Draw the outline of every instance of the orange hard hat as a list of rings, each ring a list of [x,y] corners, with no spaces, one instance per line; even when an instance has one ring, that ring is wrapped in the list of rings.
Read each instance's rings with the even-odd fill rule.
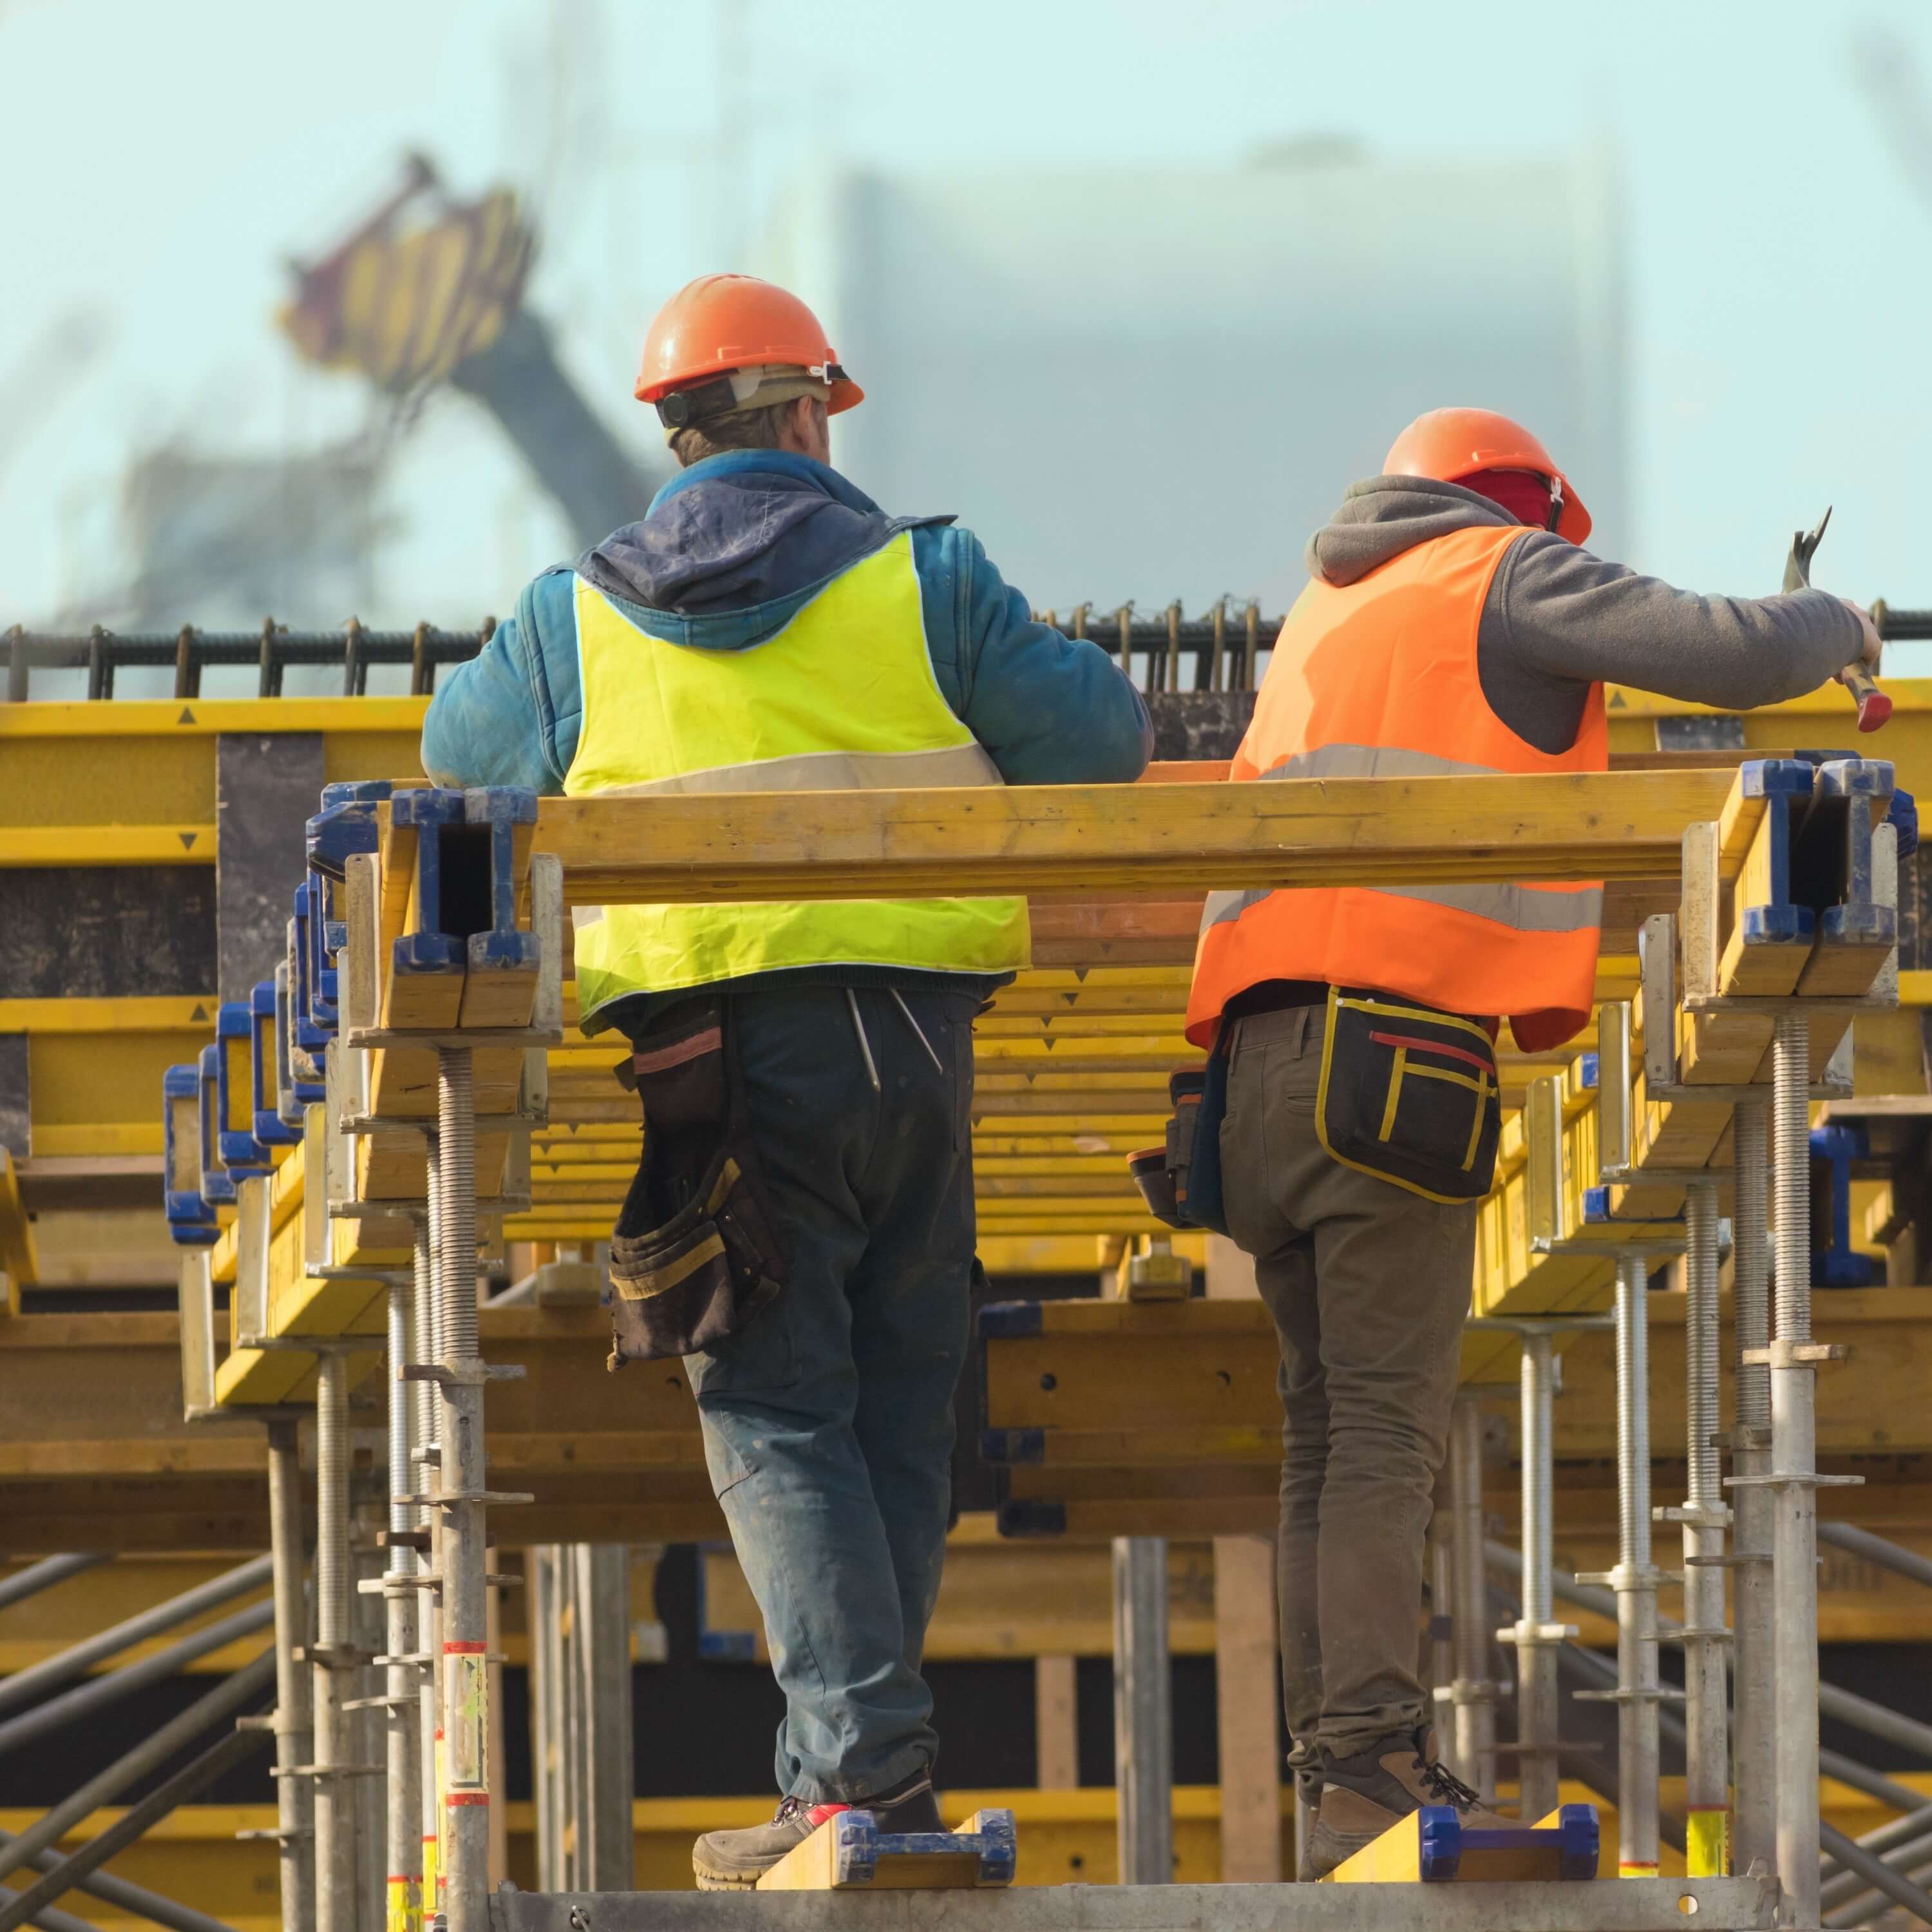
[[[1592,521],[1586,508],[1538,438],[1521,424],[1496,412],[1477,408],[1445,407],[1427,412],[1415,419],[1397,436],[1384,461],[1383,474],[1424,477],[1455,483],[1485,470],[1511,470],[1531,472],[1546,479],[1551,485],[1555,532],[1573,543],[1581,544],[1589,534]]]
[[[841,368],[821,325],[806,304],[790,292],[756,277],[716,272],[694,279],[669,299],[658,311],[647,333],[634,393],[638,400],[656,404],[668,424],[663,399],[676,393],[689,396],[694,404],[673,411],[685,422],[734,404],[727,379],[734,371],[766,364],[797,368],[830,386],[826,412],[836,414],[862,401],[864,392]],[[723,385],[708,408],[690,392]]]

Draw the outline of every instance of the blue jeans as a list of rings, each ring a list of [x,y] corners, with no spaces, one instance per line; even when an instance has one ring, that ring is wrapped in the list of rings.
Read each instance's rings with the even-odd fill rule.
[[[734,1001],[749,1114],[772,1202],[791,1256],[788,1288],[718,1352],[686,1358],[699,1408],[710,1474],[767,1632],[773,1668],[788,1706],[776,1739],[778,1788],[809,1802],[852,1802],[879,1793],[934,1760],[931,1696],[920,1675],[923,1640],[939,1587],[950,1509],[954,1390],[966,1355],[974,1227],[970,1150],[973,996],[908,987],[856,988],[854,998],[880,1084],[874,1090],[845,989],[819,986],[748,992]]]

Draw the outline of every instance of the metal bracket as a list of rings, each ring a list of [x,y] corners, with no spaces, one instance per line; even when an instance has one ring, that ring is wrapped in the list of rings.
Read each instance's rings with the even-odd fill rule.
[[[432,1382],[444,1388],[479,1386],[488,1382],[524,1378],[527,1372],[526,1365],[518,1364],[488,1364],[478,1360],[455,1370],[432,1364],[406,1364],[397,1370],[398,1381]]]
[[[1862,1486],[1867,1479],[1858,1474],[1821,1474],[1815,1472],[1774,1472],[1759,1475],[1735,1475],[1723,1479],[1725,1487],[1805,1487],[1846,1486]]]
[[[1509,1333],[1526,1337],[1552,1336],[1574,1333],[1613,1330],[1616,1318],[1612,1313],[1580,1313],[1574,1316],[1556,1315],[1522,1317],[1496,1316],[1469,1317],[1464,1324],[1466,1329]]]
[[[1867,996],[1736,995],[1688,994],[1682,1002],[1686,1012],[1725,1012],[1780,1016],[1787,1014],[1830,1016],[1897,1010],[1897,1000],[1875,1000]]]
[[[1843,1343],[1802,1343],[1779,1338],[1762,1347],[1742,1350],[1739,1359],[1744,1366],[1762,1366],[1774,1369],[1790,1369],[1846,1360],[1852,1353],[1851,1345]]]
[[[533,1493],[476,1490],[470,1491],[447,1491],[397,1497],[394,1502],[418,1507],[434,1507],[464,1503],[475,1503],[509,1506],[533,1504],[537,1500]]]
[[[1610,1570],[1594,1573],[1577,1573],[1575,1580],[1578,1583],[1619,1590],[1654,1589],[1666,1584],[1681,1584],[1682,1572],[1656,1567],[1634,1568],[1627,1572],[1621,1564]]]
[[[1723,1504],[1655,1505],[1652,1510],[1652,1522],[1671,1522],[1719,1530],[1730,1526],[1732,1512]]]
[[[1553,1646],[1576,1638],[1579,1634],[1579,1626],[1560,1623],[1532,1624],[1521,1622],[1498,1629],[1495,1634],[1496,1642],[1517,1646]]]

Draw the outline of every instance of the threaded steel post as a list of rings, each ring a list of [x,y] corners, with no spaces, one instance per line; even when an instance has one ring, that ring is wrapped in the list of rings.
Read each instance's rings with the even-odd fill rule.
[[[1553,1344],[1548,1334],[1524,1335],[1520,1369],[1522,1615],[1515,1631],[1518,1659],[1519,1813],[1526,1822],[1540,1819],[1556,1808],[1558,1793],[1558,1690],[1552,1589]]]
[[[1771,1369],[1773,1485],[1777,1873],[1783,1886],[1787,1922],[1809,1928],[1820,1922],[1820,1838],[1816,1492],[1815,1370],[1810,1363],[1786,1361]],[[1773,1048],[1772,1150],[1775,1228],[1774,1340],[1780,1349],[1811,1342],[1809,1135],[1810,1020],[1793,1012],[1778,1019]]]
[[[269,1516],[272,1559],[277,1696],[274,1721],[281,1923],[286,1932],[310,1932],[315,1922],[315,1874],[312,1784],[293,1772],[310,1763],[314,1750],[310,1676],[296,1654],[305,1646],[308,1622],[298,1426],[294,1419],[278,1419],[268,1424]]]
[[[1686,1722],[1687,1871],[1691,1876],[1724,1875],[1729,1870],[1729,1754],[1724,1556],[1725,1510],[1716,1437],[1718,1423],[1718,1216],[1715,1184],[1695,1181],[1687,1188],[1686,1404],[1688,1482],[1683,1523]]]
[[[420,1831],[422,1905],[425,1918],[441,1911],[440,1834],[442,1810],[441,1588],[440,1582],[418,1594],[418,1652],[426,1659],[419,1678]],[[443,1360],[432,1232],[439,1222],[440,1164],[437,1140],[433,1133],[426,1136],[426,1211],[415,1241],[416,1304],[412,1312],[417,1360],[434,1365]],[[418,1457],[412,1466],[418,1493],[440,1487],[439,1440],[442,1405],[434,1384],[426,1382],[416,1384]],[[429,1532],[430,1571],[439,1578],[441,1574],[442,1512],[427,1505],[418,1511],[419,1524]]]
[[[385,1594],[386,1664],[384,1678],[387,1922],[397,1932],[413,1932],[422,1918],[422,1872],[420,1703],[414,1666],[401,1660],[415,1651],[418,1620],[415,1580],[418,1568],[414,1550],[399,1540],[416,1528],[417,1510],[407,1500],[418,1479],[412,1459],[417,1384],[402,1379],[402,1371],[412,1360],[412,1289],[408,1286],[392,1284],[388,1307],[389,1490],[388,1522],[391,1535]]]
[[[1616,1310],[1619,1538],[1618,1566],[1611,1579],[1616,1589],[1618,1634],[1619,1876],[1653,1878],[1658,1872],[1659,1834],[1659,1688],[1656,1576],[1652,1564],[1648,1412],[1647,1270],[1642,1256],[1626,1254],[1618,1258]]]
[[[314,1683],[314,1762],[317,1770],[314,1799],[317,1932],[356,1932],[356,1797],[351,1779],[342,1774],[351,1761],[352,1714],[345,1710],[352,1678],[344,1662],[351,1646],[349,1450],[346,1410],[347,1364],[340,1350],[326,1348],[319,1354],[317,1368],[317,1639]]]
[[[482,1385],[476,1291],[476,1196],[472,1049],[439,1048],[438,1176],[434,1246],[442,1324],[442,1364],[449,1378],[442,1387],[442,1535],[444,1786],[440,1856],[448,1932],[486,1932],[490,1787],[488,1744],[486,1559]]]
[[[1757,1859],[1772,1865],[1776,1858],[1774,1617],[1772,1568],[1774,1502],[1760,1480],[1770,1472],[1771,1373],[1766,1366],[1735,1363],[1732,1472],[1744,1480],[1733,1492],[1732,1585],[1735,1640],[1732,1678],[1734,1868],[1746,1872]],[[1736,1193],[1734,1246],[1735,1346],[1738,1354],[1764,1348],[1770,1339],[1767,1238],[1768,1214],[1768,1126],[1765,1102],[1750,1100],[1738,1105],[1734,1116]]]

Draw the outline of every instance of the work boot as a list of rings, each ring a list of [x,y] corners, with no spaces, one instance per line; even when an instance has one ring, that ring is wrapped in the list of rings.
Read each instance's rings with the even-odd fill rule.
[[[693,1865],[698,1889],[724,1890],[754,1888],[760,1877],[831,1817],[841,1812],[862,1808],[872,1813],[880,1834],[943,1831],[928,1773],[922,1770],[887,1791],[859,1802],[813,1804],[790,1796],[782,1801],[772,1820],[762,1826],[710,1832],[698,1838],[693,1850]]]
[[[1310,1842],[1324,1789],[1321,1762],[1318,1754],[1312,1762],[1298,1766],[1290,1762],[1298,1802],[1298,1833],[1301,1845],[1296,1876],[1298,1881],[1310,1882],[1320,1875],[1311,1868]]]
[[[1321,1879],[1404,1816],[1426,1805],[1452,1805],[1468,1823],[1499,1828],[1510,1822],[1482,1805],[1476,1792],[1456,1779],[1436,1757],[1433,1729],[1419,1727],[1412,1732],[1393,1733],[1345,1758],[1322,1752],[1323,1790],[1319,1809],[1297,1875],[1302,1880]]]

